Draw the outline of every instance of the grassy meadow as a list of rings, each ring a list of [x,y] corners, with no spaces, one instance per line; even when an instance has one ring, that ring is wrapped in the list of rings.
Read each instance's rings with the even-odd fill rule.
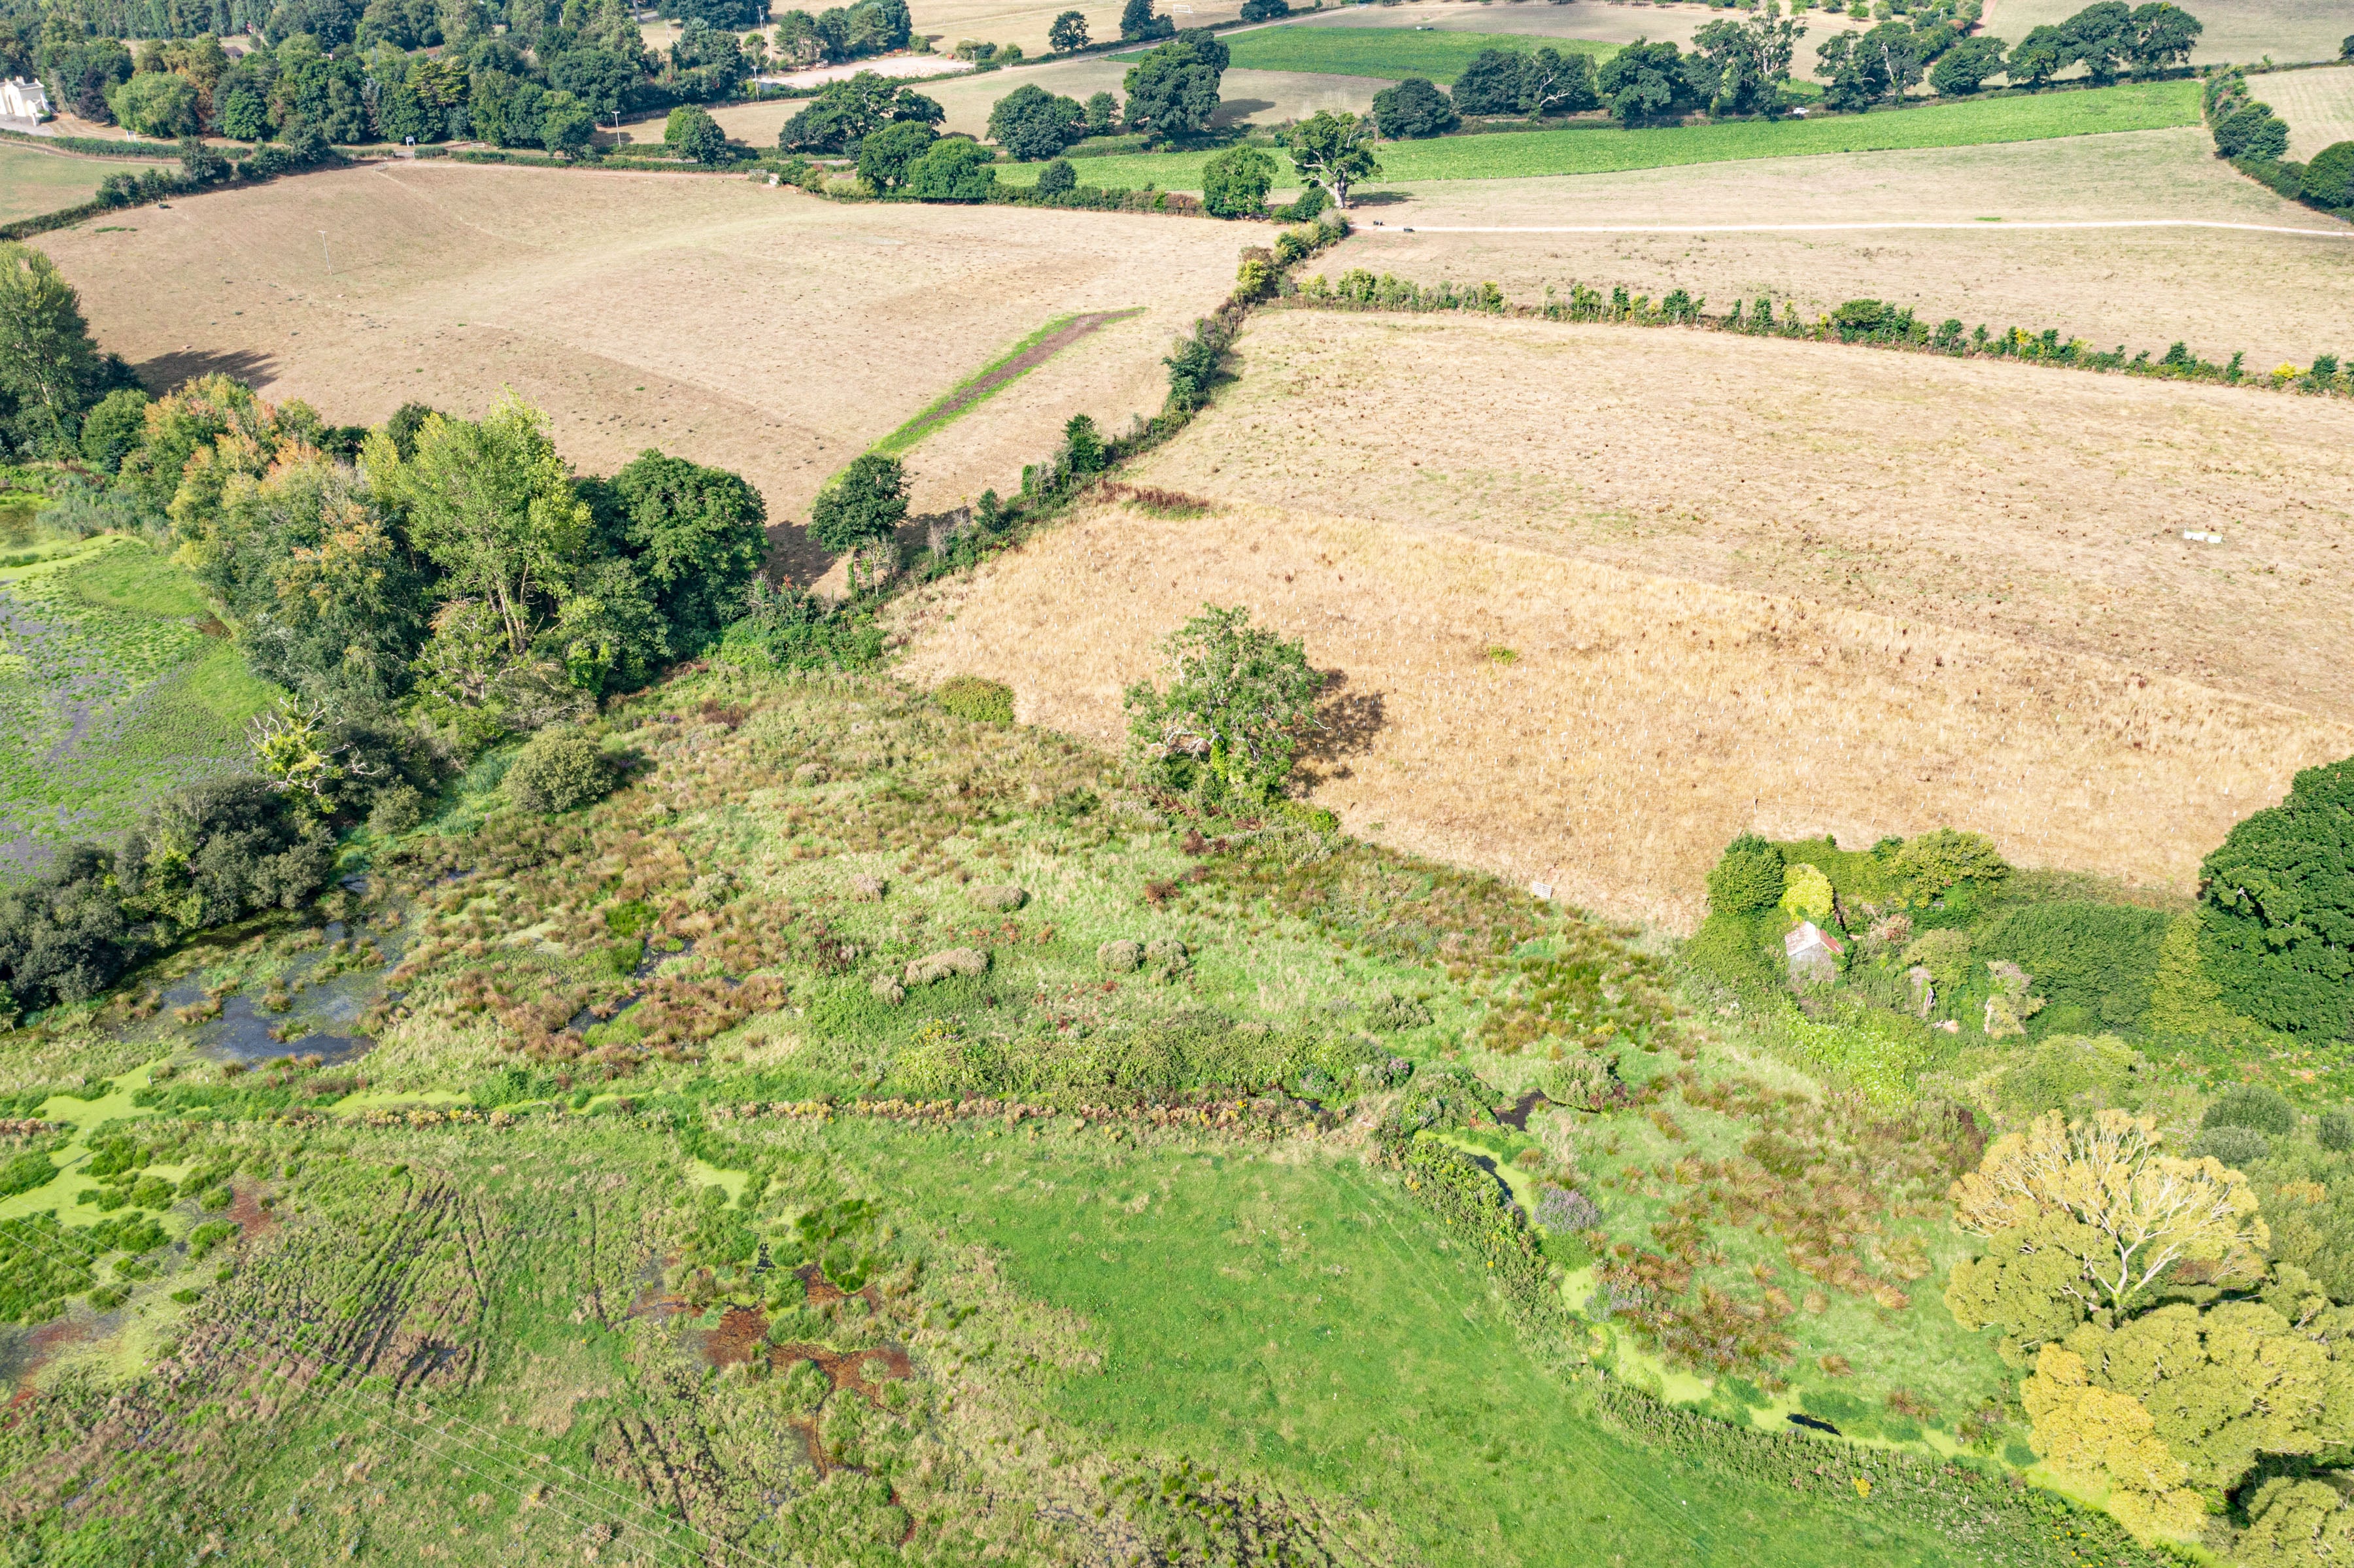
[[[244,724],[271,701],[271,690],[252,676],[186,573],[139,541],[117,535],[34,542],[30,531],[15,555],[0,556],[0,709],[8,733],[0,745],[0,864],[20,875],[69,839],[103,837],[122,829],[158,789],[241,766],[245,754]]]
[[[1286,26],[1246,31],[1229,44],[1234,69],[1362,76],[1394,80],[1418,76],[1448,86],[1473,58],[1489,48],[1528,53],[1542,46],[1592,57],[1597,65],[1617,52],[1619,46],[1582,39],[1553,39],[1515,33],[1474,33],[1400,28]]]
[[[607,718],[609,738],[650,765],[609,800],[554,821],[508,811],[485,766],[426,828],[375,847],[368,889],[212,937],[107,1001],[0,1037],[0,1101],[61,1122],[1,1220],[0,1359],[24,1391],[0,1451],[16,1506],[7,1540],[132,1563],[179,1559],[189,1536],[256,1559],[554,1563],[591,1548],[660,1563],[714,1550],[850,1561],[1101,1558],[1206,1563],[1251,1549],[1375,1562],[1594,1561],[1972,1563],[2072,1561],[2002,1484],[1927,1463],[1967,1449],[1991,1475],[2017,1453],[1987,1340],[1957,1332],[1922,1272],[1943,1259],[1914,1213],[1959,1155],[1937,1128],[1772,1061],[1743,1029],[1681,1023],[1668,973],[1617,931],[1494,882],[1297,822],[1172,819],[1117,763],[1049,734],[970,718],[879,679],[781,681],[720,671],[657,686]],[[1356,1117],[1444,1113],[1438,1138],[1494,1164],[1527,1199],[1570,1181],[1594,1195],[1604,1232],[1544,1234],[1559,1301],[1531,1319]],[[279,997],[327,936],[364,929],[394,940],[361,1057],[223,1065],[209,1049],[212,1006],[166,1007],[178,995]],[[1763,1212],[1688,1217],[1715,1160],[1739,1170],[1769,1128],[1817,1167]],[[1580,1047],[1608,1051],[1627,1095],[1597,1112],[1537,1105],[1523,1131],[1493,1113]],[[1647,1449],[1617,1390],[1649,1388],[1723,1416],[1715,1443]],[[64,1435],[125,1399],[146,1425],[143,1444],[71,1447]],[[1723,1301],[1756,1315],[1737,1356],[1692,1349]],[[1797,1435],[1785,1412],[1835,1410],[1860,1446]],[[917,959],[960,948],[983,957],[941,980]],[[1833,1249],[1834,1225],[1877,1239]]]
[[[1373,185],[1593,174],[1711,163],[1908,149],[1975,146],[2197,124],[2199,117],[2197,83],[2163,82],[1925,106],[1861,115],[1632,130],[1599,125],[1562,130],[1479,133],[1379,145],[1382,175]],[[1205,153],[1119,155],[1085,160],[1077,164],[1082,181],[1097,185],[1197,190]],[[1042,164],[1022,164],[1000,172],[1008,184],[1031,184]]]
[[[15,144],[0,144],[0,223],[10,222],[86,203],[94,197],[98,185],[110,173],[139,174],[150,167],[177,167],[162,162],[151,165],[126,160],[85,158]]]

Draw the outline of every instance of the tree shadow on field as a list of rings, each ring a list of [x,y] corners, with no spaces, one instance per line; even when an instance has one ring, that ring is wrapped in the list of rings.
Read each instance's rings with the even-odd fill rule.
[[[1375,191],[1372,192],[1352,192],[1351,211],[1360,207],[1387,207],[1405,204],[1411,199],[1407,192]]]
[[[239,350],[220,353],[200,350],[190,350],[159,355],[135,365],[133,368],[140,382],[154,395],[159,397],[186,381],[211,374],[223,374],[250,386],[259,386],[271,377],[277,362],[272,355],[260,350]]]
[[[1314,781],[1352,777],[1346,758],[1369,755],[1376,736],[1387,724],[1383,693],[1348,691],[1349,678],[1344,671],[1328,671],[1317,711],[1320,727],[1310,732],[1297,757],[1303,768],[1314,770]]]
[[[1257,112],[1275,108],[1273,101],[1247,99],[1227,99],[1221,101],[1210,122],[1211,127],[1221,129],[1234,125]]]
[[[836,556],[818,545],[801,523],[785,522],[768,524],[765,530],[769,547],[763,569],[773,584],[790,581],[805,587],[824,576],[833,564]]]

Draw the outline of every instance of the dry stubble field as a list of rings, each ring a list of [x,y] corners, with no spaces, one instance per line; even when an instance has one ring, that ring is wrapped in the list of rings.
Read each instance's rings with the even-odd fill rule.
[[[2354,63],[2325,69],[2265,74],[2249,79],[2254,97],[2270,104],[2290,128],[2289,158],[2308,162],[2325,148],[2336,143],[2354,139]],[[2346,17],[2348,27],[2354,27],[2354,9]]]
[[[2058,329],[2097,344],[2161,351],[2178,338],[2217,361],[2244,351],[2252,366],[2308,362],[2317,351],[2354,354],[2354,227],[2276,196],[2212,157],[2208,133],[2196,127],[1983,147],[1776,159],[1550,179],[1440,182],[1404,189],[1401,201],[1367,209],[1358,236],[1316,264],[1330,274],[1357,266],[1430,282],[1493,281],[1516,299],[1539,300],[1546,284],[1625,285],[1657,297],[1678,286],[1707,297],[1716,310],[1765,291],[1819,312],[1852,297],[1877,297],[1914,306],[1931,319]],[[1945,228],[1868,228],[1734,233],[1446,232],[1449,228],[1634,228],[1721,225],[1876,225],[1950,224]],[[2027,228],[2025,222],[2141,221],[2159,217],[2303,229],[2301,235],[2208,228]]]
[[[1017,482],[1021,465],[1050,450],[1070,413],[1087,409],[1109,427],[1160,407],[1169,341],[1230,289],[1238,238],[1229,226],[1175,218],[834,204],[735,179],[398,164],[303,177],[139,210],[135,232],[99,234],[89,225],[39,239],[80,290],[96,336],[159,383],[214,366],[246,376],[271,398],[305,397],[336,421],[379,421],[408,399],[477,414],[510,385],[550,412],[563,453],[584,471],[610,471],[648,445],[744,472],[767,496],[772,520],[799,519],[820,483],[843,463],[1050,318],[1069,313],[1148,307],[1067,349],[912,451],[918,510]]]
[[[1244,373],[1212,413],[1126,478],[1215,500],[1212,517],[1165,523],[1107,503],[914,612],[917,673],[982,673],[1014,683],[1023,717],[1110,739],[1120,732],[1118,690],[1150,666],[1151,642],[1206,600],[1249,603],[1341,674],[1333,758],[1315,796],[1373,835],[1553,885],[1576,901],[1687,928],[1699,916],[1705,871],[1725,839],[1751,825],[1779,837],[1833,832],[1850,845],[1945,823],[1989,831],[2014,858],[2187,892],[2200,858],[2241,815],[2280,796],[2296,768],[2354,751],[2354,674],[2317,662],[2354,609],[2354,407],[2249,393],[1717,334],[1500,321],[1267,313],[1244,336]],[[2221,547],[2182,542],[2190,525],[2225,533]]]
[[[2343,0],[2200,0],[2186,7],[2200,18],[2204,29],[2192,55],[2193,64],[2253,63],[2268,57],[2285,63],[2335,58],[2343,37],[2354,25]],[[2059,25],[2083,8],[2084,0],[1991,0],[1985,7],[1984,30],[2015,43],[2038,25]]]

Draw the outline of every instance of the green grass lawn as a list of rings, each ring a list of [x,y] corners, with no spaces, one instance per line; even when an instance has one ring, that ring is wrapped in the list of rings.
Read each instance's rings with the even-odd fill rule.
[[[1493,34],[1393,28],[1283,26],[1244,33],[1231,41],[1231,68],[1360,76],[1394,80],[1418,76],[1441,84],[1451,84],[1474,57],[1490,48],[1527,53],[1548,45],[1565,54],[1585,54],[1599,62],[1617,53],[1619,46],[1582,39],[1555,39],[1519,34]]]
[[[1806,1499],[1629,1443],[1596,1421],[1575,1385],[1539,1366],[1522,1348],[1469,1255],[1399,1192],[1351,1159],[1277,1160],[1243,1152],[1209,1156],[989,1139],[990,1164],[973,1140],[847,1126],[835,1135],[873,1162],[877,1181],[949,1231],[1004,1250],[1011,1283],[1051,1306],[1081,1313],[1105,1357],[1101,1372],[1067,1379],[1054,1396],[1061,1414],[1108,1449],[1139,1446],[1257,1471],[1360,1502],[1396,1521],[1408,1560],[1430,1563],[1939,1563],[1973,1560],[1871,1508]]]
[[[1605,127],[1470,135],[1381,144],[1382,185],[1431,181],[1595,174],[1714,162],[2033,141],[2076,135],[2164,129],[2199,122],[2199,85],[2184,81],[2122,85],[2106,89],[1927,105],[1917,109],[1804,121],[1751,122],[1631,131]],[[1082,181],[1095,185],[1197,190],[1206,151],[1088,159],[1077,163]],[[1010,184],[1031,184],[1040,164],[1021,164],[999,171]]]
[[[138,174],[150,165],[124,160],[86,158],[17,146],[0,144],[0,222],[10,222],[79,205],[93,198],[100,181],[110,173]]]

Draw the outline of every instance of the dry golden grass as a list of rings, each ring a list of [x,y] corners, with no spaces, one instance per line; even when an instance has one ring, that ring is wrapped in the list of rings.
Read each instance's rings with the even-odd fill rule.
[[[974,672],[1013,684],[1022,718],[1119,744],[1120,686],[1152,669],[1151,644],[1206,601],[1246,604],[1344,677],[1335,715],[1346,731],[1380,717],[1370,736],[1322,768],[1312,797],[1362,834],[1532,882],[1587,906],[1688,930],[1702,913],[1704,874],[1724,842],[1748,827],[1786,838],[1832,832],[1850,846],[1946,823],[1989,832],[2013,859],[2188,890],[2200,858],[2241,815],[2279,798],[2296,768],[2354,751],[2354,727],[2099,660],[1781,595],[1758,595],[1371,521],[1232,504],[1205,520],[1162,523],[1119,506],[1096,508],[964,583],[911,607],[909,671],[920,681]]]
[[[2328,69],[2265,74],[2250,79],[2253,96],[2270,104],[2290,128],[2289,158],[2306,162],[2334,143],[2354,139],[2354,63]],[[2348,15],[2347,25],[2354,27],[2354,14]]]
[[[766,495],[772,519],[796,518],[833,470],[1050,318],[1073,312],[1149,307],[1061,354],[911,452],[919,510],[1010,483],[1081,408],[1110,427],[1161,405],[1169,341],[1229,289],[1241,235],[1228,225],[1171,218],[899,206],[841,206],[735,178],[544,171],[397,163],[188,198],[135,214],[136,233],[97,234],[90,225],[39,239],[79,289],[97,338],[160,380],[216,366],[244,376],[274,398],[306,397],[335,421],[378,421],[408,399],[475,414],[510,385],[550,411],[562,451],[584,471],[609,471],[648,445],[743,471]]]
[[[1020,46],[1033,58],[1049,52],[1048,34],[1054,20],[1064,10],[1078,8],[1087,20],[1090,38],[1099,43],[1119,37],[1120,0],[1076,0],[1076,5],[1058,0],[1027,3],[1023,0],[913,0],[909,10],[916,33],[936,38],[935,48],[945,53],[962,38]],[[1156,10],[1171,16],[1180,26],[1201,26],[1233,20],[1239,15],[1240,0],[1158,0]],[[1004,78],[1002,90],[1011,90],[1028,76],[1024,70],[993,74]],[[1176,10],[1178,5],[1192,5],[1191,14]]]
[[[1511,322],[1263,313],[1242,339],[1243,376],[1213,411],[1123,479],[1214,499],[1214,516],[1170,524],[1101,505],[913,614],[911,667],[924,680],[968,671],[1013,683],[1023,717],[1109,739],[1119,735],[1119,688],[1149,668],[1151,643],[1205,601],[1248,604],[1345,676],[1336,712],[1363,748],[1331,762],[1314,793],[1361,832],[1558,888],[1579,903],[1689,927],[1715,852],[1744,828],[1865,843],[1943,824],[1988,831],[2014,859],[2188,891],[2201,856],[2239,817],[2280,797],[2296,768],[2354,752],[2354,674],[2332,656],[2354,605],[2354,408],[2344,404],[1712,334]],[[2193,524],[2226,532],[2221,547],[2181,541]]]
[[[1546,286],[1623,284],[1657,296],[1679,286],[1709,299],[1715,310],[1764,291],[1822,312],[1849,298],[1875,297],[1914,306],[1933,319],[2060,329],[2107,349],[2121,343],[2158,353],[2177,338],[2218,361],[2238,351],[2262,367],[2354,349],[2354,227],[2277,197],[2214,158],[2204,129],[2190,128],[1978,148],[1784,159],[1557,179],[1437,183],[1404,190],[1402,201],[1368,209],[1358,237],[1318,264],[1326,270],[1360,266],[1426,281],[1493,281],[1515,298],[1538,299]],[[1958,227],[1693,234],[1447,233],[1446,228],[1886,224],[1935,223]],[[2160,217],[2322,230],[2338,238],[2216,228],[2020,228],[2020,222],[2138,220]]]
[[[2190,8],[2204,26],[2192,58],[2193,63],[2254,62],[2267,57],[2285,62],[2333,59],[2349,26],[2354,26],[2343,0],[2206,0]],[[1994,0],[1985,7],[1984,30],[2015,42],[2037,26],[2061,23],[2082,9],[2082,0]]]

